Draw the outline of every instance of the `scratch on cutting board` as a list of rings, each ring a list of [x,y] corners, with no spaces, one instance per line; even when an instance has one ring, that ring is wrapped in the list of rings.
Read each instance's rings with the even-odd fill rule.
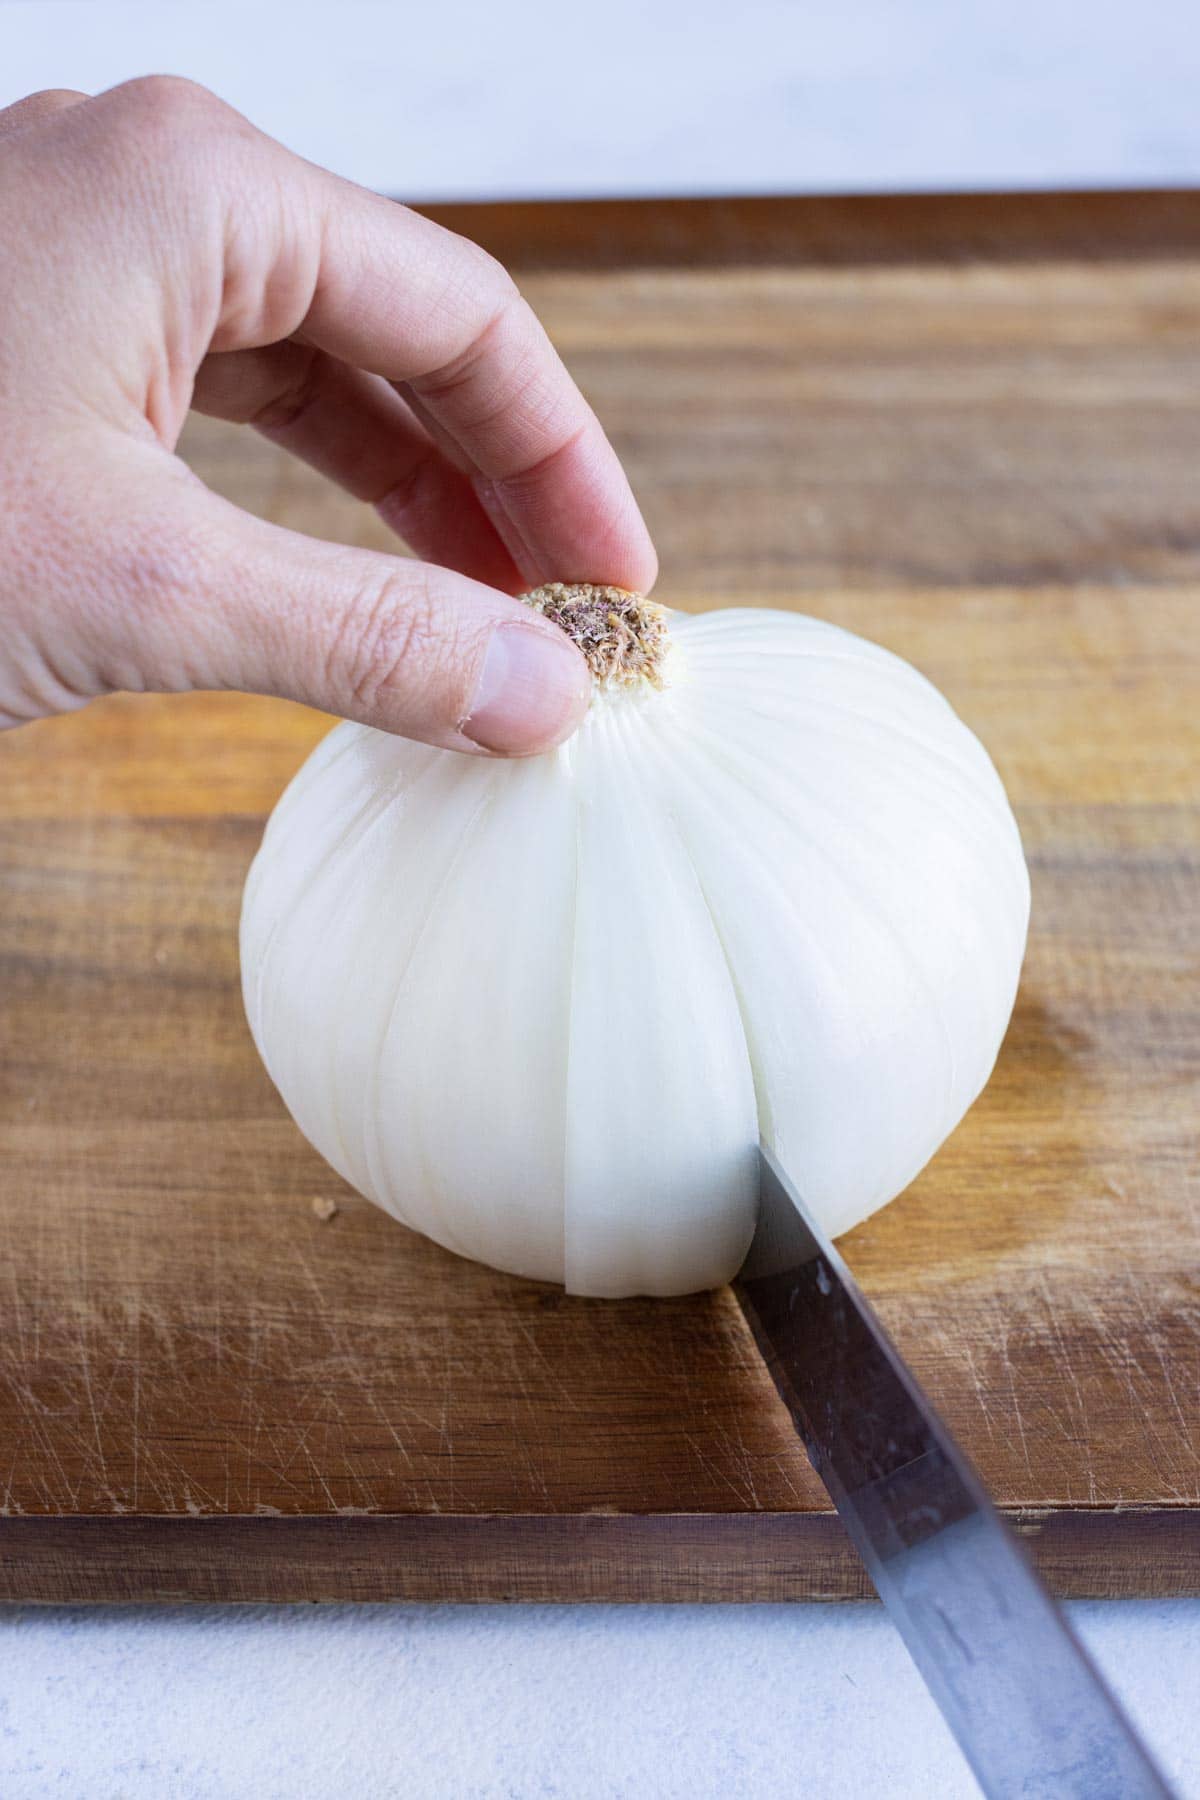
[[[383,1428],[405,1467],[411,1471],[414,1466],[412,1453],[394,1419],[389,1416],[380,1399],[377,1382],[364,1360],[361,1339],[351,1342],[346,1338],[337,1310],[329,1308],[327,1295],[301,1244],[293,1243],[292,1254],[304,1281],[311,1292],[315,1312],[325,1333],[339,1371],[350,1376],[359,1395]],[[340,1421],[345,1417],[339,1388],[335,1383],[313,1383],[304,1396],[318,1391]],[[348,1510],[357,1513],[376,1511],[380,1498],[348,1469],[347,1476],[359,1490],[366,1504],[353,1506]],[[310,1456],[313,1467],[332,1506],[337,1504],[325,1479]],[[309,1456],[307,1431],[302,1441],[305,1453]],[[431,1487],[428,1499],[435,1500]]]
[[[710,1454],[710,1445],[693,1431],[685,1426],[683,1435],[685,1443],[699,1465],[717,1484],[726,1488],[738,1502],[740,1507],[750,1506],[757,1509],[757,1493],[751,1476],[749,1484],[737,1482]]]

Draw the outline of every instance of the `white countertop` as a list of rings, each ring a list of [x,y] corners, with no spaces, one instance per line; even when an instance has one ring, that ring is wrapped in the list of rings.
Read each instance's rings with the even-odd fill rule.
[[[0,105],[41,85],[96,91],[137,73],[166,70],[202,80],[292,147],[378,189],[412,199],[697,192],[831,191],[1174,183],[1200,180],[1200,38],[1193,0],[1012,0],[963,6],[960,0],[844,0],[838,5],[799,5],[789,0],[605,0],[603,7],[555,4],[552,0],[442,0],[425,8],[382,0],[205,0],[205,5],[163,5],[160,0],[0,0]]]
[[[16,1800],[392,1800],[690,1800],[799,1794],[818,1800],[964,1800],[978,1791],[880,1608],[863,1605],[632,1607],[319,1607],[0,1611],[0,1794]],[[1184,1800],[1200,1796],[1200,1602],[1075,1604],[1074,1620]]]

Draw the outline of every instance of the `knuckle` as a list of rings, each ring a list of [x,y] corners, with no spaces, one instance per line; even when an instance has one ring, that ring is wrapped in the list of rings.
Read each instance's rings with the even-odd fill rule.
[[[481,246],[467,239],[460,239],[460,243],[470,243],[472,273],[477,290],[492,297],[497,311],[519,299],[519,290],[515,279],[501,261]]]
[[[85,99],[86,95],[80,91],[62,88],[47,88],[38,90],[24,97],[6,110],[6,116],[38,117],[50,114],[74,105]]]
[[[498,307],[506,298],[517,295],[518,289],[515,280],[501,261],[473,239],[443,226],[439,234],[446,249],[447,259],[471,291],[486,296]]]
[[[471,240],[454,233],[444,233],[440,253],[440,282],[431,310],[442,323],[441,341],[446,345],[446,354],[439,359],[443,366],[469,356],[477,343],[505,324],[522,302],[518,288],[502,263]]]
[[[201,84],[186,77],[170,74],[151,74],[131,79],[114,89],[111,97],[127,117],[138,119],[148,130],[161,125],[173,131],[182,120],[217,116],[229,110],[217,96]]]
[[[170,75],[149,75],[133,79],[112,90],[96,104],[106,106],[112,146],[124,163],[150,172],[165,171],[174,177],[214,179],[214,157],[225,145],[235,144],[254,129],[238,112],[204,86],[185,77]]]
[[[21,137],[28,133],[39,134],[52,129],[54,121],[86,100],[87,96],[74,90],[60,89],[41,89],[0,110],[0,141]]]

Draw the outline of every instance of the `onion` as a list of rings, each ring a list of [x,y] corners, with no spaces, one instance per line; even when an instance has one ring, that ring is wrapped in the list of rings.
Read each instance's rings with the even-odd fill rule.
[[[309,758],[276,806],[247,882],[240,932],[245,1006],[263,1060],[303,1133],[360,1193],[455,1252],[586,1295],[671,1294],[715,1286],[735,1273],[753,1230],[758,1135],[776,1150],[826,1228],[839,1234],[904,1189],[958,1122],[988,1078],[1011,1012],[1028,928],[1029,884],[1016,824],[987,753],[930,682],[889,652],[816,619],[761,609],[679,615],[619,590],[554,584],[525,597],[576,637],[594,670],[593,704],[575,737],[546,757],[510,762],[432,749],[356,724],[339,724]]]

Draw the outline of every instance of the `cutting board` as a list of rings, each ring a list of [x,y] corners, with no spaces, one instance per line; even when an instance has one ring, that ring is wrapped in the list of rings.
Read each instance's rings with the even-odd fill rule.
[[[926,671],[988,744],[1010,788],[1033,868],[1033,926],[1021,995],[993,1083],[938,1157],[902,1197],[843,1241],[852,1269],[1056,1588],[1072,1594],[1200,1593],[1200,1247],[1197,1124],[1200,1101],[1200,248],[1194,197],[721,203],[464,209],[444,215],[509,258],[624,455],[662,552],[662,598],[691,609],[751,603],[804,609],[876,638]],[[469,1264],[412,1235],[348,1190],[300,1138],[257,1062],[241,1012],[235,939],[240,888],[268,809],[329,721],[288,704],[238,696],[118,697],[0,740],[0,1597],[14,1600],[426,1598],[765,1599],[863,1594],[862,1575],[725,1291],[667,1302],[583,1301]],[[196,421],[182,450],[206,481],[251,509],[305,532],[387,546],[379,521],[251,434]]]

